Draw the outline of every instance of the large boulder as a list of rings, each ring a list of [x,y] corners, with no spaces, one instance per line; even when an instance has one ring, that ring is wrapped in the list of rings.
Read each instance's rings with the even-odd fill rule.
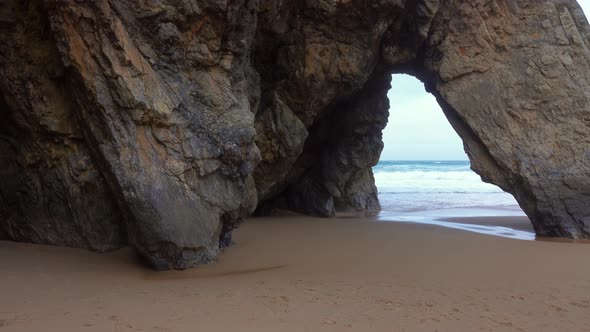
[[[474,170],[486,180],[513,194],[531,220],[538,235],[590,238],[590,27],[576,0],[530,0],[516,1],[472,0],[364,1],[178,0],[123,1],[5,0],[0,8],[0,183],[0,239],[80,247],[103,252],[130,244],[156,269],[182,269],[211,261],[230,240],[231,230],[258,207],[260,213],[289,209],[328,217],[338,211],[375,211],[380,209],[371,169],[382,150],[381,132],[387,123],[390,74],[405,73],[417,76],[436,97],[448,119],[463,140]]]

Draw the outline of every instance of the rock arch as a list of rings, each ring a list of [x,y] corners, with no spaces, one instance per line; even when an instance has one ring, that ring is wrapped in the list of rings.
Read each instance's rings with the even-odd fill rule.
[[[590,237],[590,27],[576,0],[509,0],[333,1],[207,0],[101,1],[87,2],[40,0],[25,2],[10,0],[0,10],[0,40],[5,46],[0,52],[0,183],[0,238],[81,247],[102,251],[132,244],[156,268],[185,268],[214,259],[235,225],[257,207],[261,213],[278,206],[328,216],[336,209],[379,209],[370,167],[377,162],[382,145],[380,133],[387,120],[389,77],[394,72],[416,75],[437,98],[451,124],[461,136],[476,173],[514,195],[541,236]]]
[[[400,22],[395,23],[384,33],[380,57],[371,77],[359,92],[327,107],[325,125],[317,124],[311,128],[307,144],[313,157],[307,157],[305,148],[301,163],[311,160],[316,163],[304,176],[294,175],[296,182],[288,188],[286,196],[269,204],[286,206],[304,212],[331,216],[335,206],[360,210],[376,207],[375,194],[369,167],[376,163],[381,147],[378,133],[386,120],[388,77],[390,73],[404,73],[416,76],[437,99],[449,121],[461,137],[474,169],[485,181],[493,183],[513,194],[532,222],[537,234],[542,236],[589,237],[589,196],[590,128],[586,119],[589,106],[586,93],[589,81],[588,32],[587,22],[577,4],[572,1],[523,2],[505,1],[423,1],[404,9]],[[331,70],[323,68],[304,78],[310,80]],[[304,53],[313,55],[316,48],[307,46]],[[362,64],[362,57],[352,54],[351,58]],[[313,152],[321,145],[327,151]],[[322,82],[333,82],[329,76]],[[332,91],[323,87],[317,91]]]

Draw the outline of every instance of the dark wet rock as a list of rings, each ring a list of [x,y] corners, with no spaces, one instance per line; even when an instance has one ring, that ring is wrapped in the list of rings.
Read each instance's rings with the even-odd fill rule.
[[[380,209],[371,168],[378,160],[382,148],[381,131],[387,122],[389,81],[391,73],[415,74],[438,100],[451,124],[462,138],[475,171],[514,195],[529,217],[539,235],[581,238],[590,236],[590,26],[575,0],[475,1],[435,0],[407,1],[339,1],[201,0],[106,1],[6,0],[0,7],[0,190],[0,235],[13,240],[79,247],[105,252],[131,243],[156,269],[180,269],[211,261],[231,240],[231,231],[257,207],[260,214],[284,208],[327,217],[338,211],[372,211]]]

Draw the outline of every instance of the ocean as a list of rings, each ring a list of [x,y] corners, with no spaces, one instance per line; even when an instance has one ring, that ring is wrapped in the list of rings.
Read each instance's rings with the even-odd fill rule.
[[[484,183],[478,175],[470,169],[470,161],[380,161],[373,169],[382,209],[378,217],[382,221],[428,224],[433,225],[490,235],[522,240],[535,240],[535,233],[493,225],[477,225],[466,223],[449,221],[448,218],[467,217],[502,217],[525,216],[512,195],[505,192],[495,185]]]
[[[497,186],[483,182],[479,176],[471,170],[469,161],[380,161],[373,169],[383,211],[394,212],[409,212],[435,210],[455,208],[485,208],[518,209],[518,205],[513,196],[503,191]]]

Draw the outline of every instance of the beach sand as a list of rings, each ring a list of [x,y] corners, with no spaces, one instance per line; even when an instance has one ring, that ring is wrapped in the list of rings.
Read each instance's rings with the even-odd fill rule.
[[[0,242],[0,331],[271,331],[590,331],[590,246],[582,244],[514,240],[428,225],[380,222],[350,218],[321,219],[294,217],[250,219],[235,234],[236,244],[221,255],[217,263],[186,271],[155,272],[141,266],[130,249],[100,255],[82,250],[6,242]]]

